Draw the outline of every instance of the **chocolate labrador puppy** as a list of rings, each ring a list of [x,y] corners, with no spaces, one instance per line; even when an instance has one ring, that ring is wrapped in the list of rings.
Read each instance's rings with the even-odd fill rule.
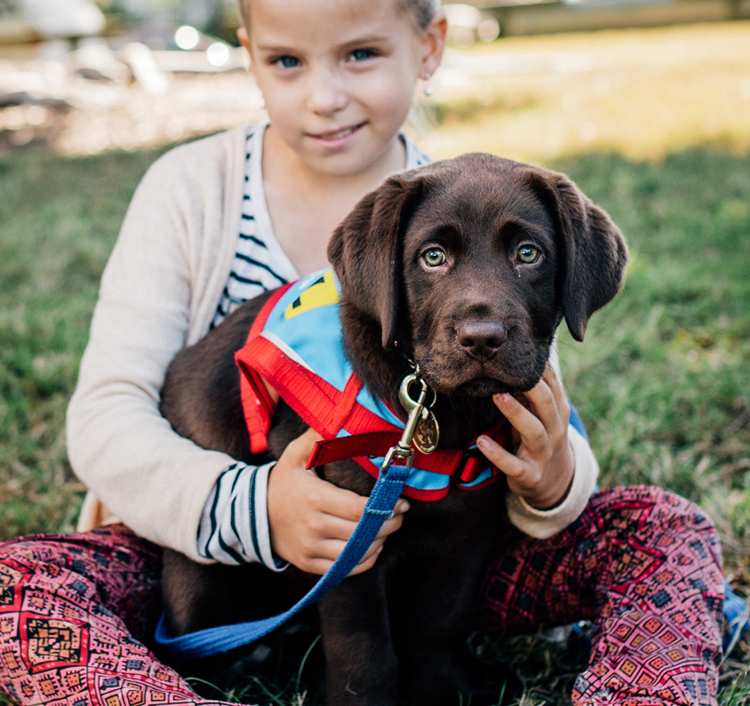
[[[484,154],[473,154],[397,174],[363,199],[333,235],[327,252],[340,285],[340,322],[344,353],[363,386],[404,419],[398,394],[400,382],[415,364],[436,396],[432,410],[440,427],[440,448],[466,450],[479,433],[494,429],[502,421],[491,395],[528,391],[542,378],[555,332],[563,317],[574,338],[582,341],[590,315],[615,297],[623,281],[628,252],[617,226],[564,175]],[[346,580],[318,603],[326,663],[327,704],[371,705],[456,703],[458,696],[487,691],[465,644],[474,623],[480,579],[497,529],[505,520],[503,479],[471,493],[455,488],[434,502],[416,502],[372,569]],[[177,432],[204,447],[223,451],[242,461],[258,460],[252,455],[240,394],[240,373],[234,358],[269,294],[244,304],[198,344],[182,351],[170,367],[162,393],[162,411]],[[171,629],[175,635],[219,624],[261,618],[287,609],[308,587],[310,579],[291,569],[277,574],[256,565],[237,567],[199,565],[174,552],[165,553],[164,592]],[[268,438],[268,453],[275,458],[308,427],[283,400],[276,408]],[[317,468],[322,477],[366,496],[375,480],[356,463],[348,459]],[[340,345],[335,341],[318,341],[320,347]]]

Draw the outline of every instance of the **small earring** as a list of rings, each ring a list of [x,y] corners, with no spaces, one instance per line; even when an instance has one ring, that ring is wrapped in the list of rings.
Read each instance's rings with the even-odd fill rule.
[[[425,82],[424,89],[424,95],[427,97],[431,96],[433,92],[433,87],[427,83],[431,79],[431,74],[427,74],[422,78]]]

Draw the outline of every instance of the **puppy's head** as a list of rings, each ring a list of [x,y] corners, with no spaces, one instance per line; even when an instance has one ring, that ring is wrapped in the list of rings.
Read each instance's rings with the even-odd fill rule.
[[[582,341],[589,317],[613,298],[623,282],[627,251],[622,235],[606,213],[595,205],[564,175],[487,155],[473,154],[397,174],[364,198],[336,231],[327,252],[342,285],[344,307],[352,307],[381,327],[383,348],[397,346],[418,363],[422,373],[435,390],[449,394],[482,395],[531,389],[543,373],[555,331],[563,316],[574,338]]]

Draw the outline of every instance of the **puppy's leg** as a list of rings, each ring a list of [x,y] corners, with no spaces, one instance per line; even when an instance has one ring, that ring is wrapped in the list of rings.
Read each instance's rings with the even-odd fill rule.
[[[473,551],[452,557],[444,557],[415,568],[411,575],[419,574],[406,600],[400,601],[398,622],[394,621],[394,629],[399,631],[394,638],[401,665],[405,696],[409,704],[456,705],[470,697],[473,704],[496,703],[498,692],[488,672],[469,650],[467,639],[476,622],[475,615],[482,563],[486,555],[485,547],[475,547]]]
[[[391,641],[388,610],[385,593],[384,570],[377,565],[365,573],[345,579],[337,588],[321,600],[319,608],[326,661],[326,706],[395,706],[398,702],[398,665]]]
[[[220,624],[226,616],[222,614],[229,601],[226,594],[229,584],[225,576],[226,568],[199,564],[191,560],[182,554],[169,549],[164,549],[163,557],[162,590],[170,631],[174,635],[182,635],[193,631]]]

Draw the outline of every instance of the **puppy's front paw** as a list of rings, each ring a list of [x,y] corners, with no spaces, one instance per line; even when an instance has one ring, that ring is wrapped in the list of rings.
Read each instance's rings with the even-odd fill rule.
[[[503,705],[512,703],[513,697],[521,691],[521,683],[515,673],[493,665],[482,663],[467,652],[458,658],[432,655],[419,663],[410,675],[405,690],[407,703],[411,706],[456,706],[467,703],[468,698],[473,706]]]

